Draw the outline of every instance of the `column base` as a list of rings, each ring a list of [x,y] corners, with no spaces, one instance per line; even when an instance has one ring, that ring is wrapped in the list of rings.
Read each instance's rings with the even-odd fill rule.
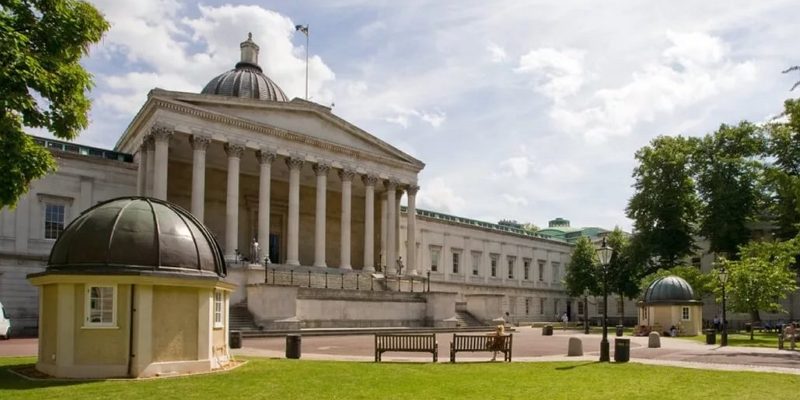
[[[285,263],[286,265],[295,266],[300,266],[300,264],[299,260],[286,260]]]
[[[375,268],[372,266],[368,266],[363,268],[362,269],[363,272],[367,272],[371,273],[375,272]]]
[[[339,269],[344,270],[351,270],[353,269],[352,266],[348,265],[342,265],[344,266],[340,266]]]

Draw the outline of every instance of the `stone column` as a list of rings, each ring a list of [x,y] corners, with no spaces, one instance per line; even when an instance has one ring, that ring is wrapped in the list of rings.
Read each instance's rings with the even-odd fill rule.
[[[173,129],[169,127],[156,125],[151,130],[155,140],[155,161],[154,159],[155,169],[153,179],[154,180],[153,197],[167,201],[168,164],[168,160],[169,140],[173,133]]]
[[[155,168],[155,141],[152,135],[147,135],[144,140],[145,147],[146,147],[148,156],[146,161],[145,180],[145,196],[152,197],[153,193],[154,184],[153,180]]]
[[[386,180],[387,208],[387,235],[386,244],[387,244],[385,252],[386,256],[386,269],[385,273],[388,275],[395,275],[397,271],[396,270],[397,254],[396,249],[396,219],[395,215],[397,211],[395,198],[397,183],[393,180]]]
[[[388,210],[386,192],[384,191],[381,195],[381,232],[380,241],[381,239],[380,248],[380,258],[379,262],[383,272],[386,273],[385,268],[387,264],[387,224],[388,226],[387,213]]]
[[[299,209],[300,175],[303,160],[299,158],[287,158],[286,162],[289,169],[289,190],[288,213],[287,257],[286,264],[291,265],[300,265],[299,258]]]
[[[147,164],[148,154],[146,140],[147,142],[147,137],[145,137],[139,149],[139,155],[137,177],[137,196],[145,196],[146,192]]]
[[[364,256],[363,272],[375,272],[374,263],[374,187],[378,177],[366,175],[362,177],[365,187],[365,219]]]
[[[404,189],[397,185],[395,201],[394,228],[395,235],[394,246],[395,262],[395,266],[397,266],[397,260],[403,257],[400,251],[402,239],[400,233],[400,229],[401,199],[404,193]],[[401,272],[401,270],[395,271],[399,274],[408,272],[404,268]],[[405,267],[405,260],[403,260],[403,264]]]
[[[352,270],[351,261],[351,202],[352,182],[355,172],[348,169],[339,170],[339,175],[342,182],[341,215],[340,222],[340,269]]]
[[[318,163],[313,166],[316,177],[316,201],[315,224],[315,252],[314,267],[326,267],[326,213],[327,176],[330,166],[323,163]]]
[[[196,135],[191,135],[190,140],[193,150],[192,188],[191,201],[191,212],[200,222],[204,221],[205,185],[205,180],[206,150],[212,139],[207,137]]]
[[[241,156],[244,150],[244,146],[228,142],[225,146],[225,150],[228,156],[227,190],[226,205],[225,258],[230,261],[235,260],[238,247],[238,222],[239,200],[239,183],[240,161]]]
[[[270,218],[271,172],[271,164],[276,157],[276,153],[267,149],[262,149],[257,151],[256,155],[260,165],[259,188],[258,217],[258,227],[257,231],[260,252],[256,261],[261,264],[269,255],[269,240]],[[271,262],[276,262],[279,260],[271,260]]]
[[[407,200],[408,204],[407,211],[407,251],[406,266],[407,270],[410,275],[417,275],[418,273],[416,266],[416,217],[415,198],[420,186],[413,185],[409,187],[407,192],[408,196]]]

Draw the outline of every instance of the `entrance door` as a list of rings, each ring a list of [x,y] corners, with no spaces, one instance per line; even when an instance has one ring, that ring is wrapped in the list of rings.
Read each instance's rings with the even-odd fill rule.
[[[269,234],[269,258],[271,263],[281,263],[280,252],[280,235],[276,234]]]

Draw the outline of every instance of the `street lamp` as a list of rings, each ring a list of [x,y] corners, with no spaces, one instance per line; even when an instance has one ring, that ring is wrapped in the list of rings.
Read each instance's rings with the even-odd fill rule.
[[[722,329],[720,346],[727,346],[728,342],[727,328],[726,307],[726,295],[725,286],[729,277],[729,273],[724,266],[721,266],[718,273],[718,277],[721,284],[722,290]]]
[[[588,297],[589,293],[588,289],[585,289],[583,295],[583,306],[584,332],[585,334],[589,334],[589,324],[588,301]]]
[[[601,270],[603,275],[603,333],[600,348],[600,362],[610,362],[609,348],[609,344],[607,336],[608,327],[607,324],[607,276],[609,263],[614,250],[607,245],[605,236],[603,239],[602,246],[596,250],[599,258]]]

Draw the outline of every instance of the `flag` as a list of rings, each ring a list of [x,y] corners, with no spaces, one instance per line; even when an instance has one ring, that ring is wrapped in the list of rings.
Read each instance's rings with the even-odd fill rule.
[[[296,31],[299,31],[308,36],[309,32],[309,26],[307,25],[296,25]]]

